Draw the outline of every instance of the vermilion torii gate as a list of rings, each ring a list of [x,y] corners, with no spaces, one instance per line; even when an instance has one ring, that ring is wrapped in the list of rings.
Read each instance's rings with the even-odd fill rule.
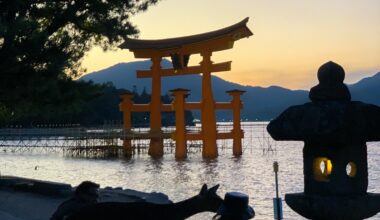
[[[151,70],[141,70],[137,71],[137,78],[152,78],[152,90],[151,103],[144,105],[133,104],[131,99],[134,96],[130,93],[122,95],[122,102],[120,108],[124,115],[124,129],[128,132],[131,128],[131,111],[143,111],[150,112],[150,134],[149,132],[150,143],[149,154],[154,157],[161,157],[163,154],[163,140],[164,136],[161,130],[161,111],[176,111],[176,131],[172,134],[172,138],[176,141],[176,157],[181,158],[186,157],[186,140],[203,140],[203,156],[207,158],[214,158],[218,156],[216,141],[218,139],[234,139],[234,155],[241,155],[241,140],[243,133],[240,127],[240,111],[242,104],[240,100],[240,96],[244,91],[233,90],[228,92],[233,98],[232,103],[215,103],[212,92],[211,79],[211,72],[231,71],[231,61],[214,64],[211,60],[212,53],[233,48],[234,42],[242,38],[249,37],[252,33],[247,26],[248,17],[237,24],[218,30],[206,33],[184,37],[156,40],[148,40],[128,39],[119,47],[123,49],[128,49],[134,53],[135,58],[149,58],[152,62]],[[175,98],[174,103],[165,105],[161,103],[161,77],[188,75],[189,74],[202,74],[202,100],[198,103],[184,103],[188,90],[181,89],[173,90],[172,92]],[[234,123],[233,130],[229,133],[222,133],[218,134],[216,126],[216,118],[215,109],[232,109],[234,113]],[[198,134],[186,134],[184,120],[184,110],[198,109],[201,110],[201,115],[202,131]],[[187,66],[191,54],[201,54],[202,60],[198,66]],[[171,57],[174,68],[164,69],[161,68],[160,63],[163,57]],[[124,147],[127,152],[131,149],[131,141],[127,137],[124,141]]]

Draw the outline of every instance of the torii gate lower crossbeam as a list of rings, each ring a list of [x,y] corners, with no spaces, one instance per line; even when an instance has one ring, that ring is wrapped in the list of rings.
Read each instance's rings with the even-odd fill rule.
[[[197,35],[175,38],[159,40],[144,40],[128,39],[119,47],[128,49],[133,52],[136,58],[149,58],[152,62],[151,70],[138,71],[138,77],[152,77],[152,92],[151,103],[149,104],[150,118],[150,133],[152,136],[150,143],[149,154],[154,157],[161,157],[163,154],[163,141],[160,137],[161,132],[161,113],[162,109],[161,98],[161,77],[174,75],[178,76],[188,74],[202,74],[202,99],[200,103],[201,109],[202,130],[201,134],[203,142],[203,148],[202,155],[206,158],[214,158],[218,156],[216,141],[218,137],[216,125],[215,104],[212,92],[211,77],[211,72],[220,71],[226,71],[230,70],[230,62],[215,64],[210,60],[213,52],[229,49],[233,47],[234,42],[242,38],[248,37],[253,34],[246,25],[248,18],[232,26],[215,31]],[[203,57],[199,66],[191,67],[187,67],[191,54],[199,54]],[[160,67],[160,60],[165,57],[172,58],[173,68],[164,70]],[[201,72],[193,72],[198,69]],[[237,132],[238,128],[233,127]]]

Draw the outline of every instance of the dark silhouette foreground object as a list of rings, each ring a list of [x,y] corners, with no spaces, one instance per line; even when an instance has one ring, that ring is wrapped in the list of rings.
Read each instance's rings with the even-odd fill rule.
[[[93,204],[97,202],[99,185],[93,182],[89,181],[85,181],[78,185],[78,186],[75,191],[74,197],[64,202],[57,208],[56,212],[52,215],[51,220],[63,220],[74,213],[86,206]]]
[[[297,106],[293,106],[284,111],[281,115],[269,123],[267,130],[275,140],[298,140],[306,142],[303,149],[304,165],[304,193],[286,194],[285,199],[288,205],[299,214],[310,219],[343,219],[347,220],[368,218],[380,211],[380,195],[367,193],[368,181],[367,149],[366,141],[380,141],[380,107],[360,102],[351,101],[351,96],[349,91],[343,83],[344,77],[344,69],[334,62],[329,62],[319,67],[318,74],[319,84],[311,89],[309,96],[312,102]]]
[[[256,215],[253,209],[249,204],[249,199],[248,195],[238,192],[229,192],[225,194],[225,195],[223,203],[219,208],[216,215],[212,218],[214,219],[221,220],[247,220],[252,218]]]
[[[126,219],[143,220],[161,219],[164,220],[178,220],[185,219],[195,214],[207,211],[212,212],[216,212],[221,205],[223,201],[216,193],[219,186],[219,184],[209,189],[205,183],[198,195],[177,203],[165,204],[159,204],[144,202],[134,202],[130,203],[116,202],[107,202],[94,204],[90,206],[85,207],[67,219],[72,220],[122,220]]]

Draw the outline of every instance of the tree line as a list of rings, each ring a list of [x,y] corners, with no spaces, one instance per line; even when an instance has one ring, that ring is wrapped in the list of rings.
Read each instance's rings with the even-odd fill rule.
[[[136,14],[146,10],[159,0],[114,0],[110,1],[98,0],[83,0],[79,1],[65,0],[56,1],[48,0],[0,0],[0,124],[19,123],[24,123],[36,121],[62,121],[67,122],[75,120],[89,108],[88,103],[94,103],[111,90],[111,86],[97,85],[91,82],[76,81],[75,79],[86,71],[80,66],[84,56],[93,46],[99,46],[106,50],[113,49],[127,38],[134,38],[138,36],[139,30],[129,19]]]
[[[44,114],[19,118],[11,118],[0,123],[1,127],[8,126],[35,127],[39,125],[54,124],[74,124],[84,126],[95,126],[105,124],[103,123],[112,121],[119,125],[123,121],[122,114],[119,109],[120,100],[120,94],[127,92],[128,90],[115,88],[113,84],[110,82],[97,86],[101,87],[99,94],[95,97],[82,105],[81,109],[76,112],[71,112],[69,111],[58,114],[51,109],[49,114]],[[132,112],[132,125],[135,127],[149,127],[150,116],[150,112]],[[151,94],[147,93],[145,87],[139,94],[136,87],[134,87],[132,92],[134,93],[133,102],[137,104],[148,104],[151,99]],[[175,125],[175,112],[161,112],[162,120],[162,126],[171,126]],[[193,116],[191,111],[186,111],[185,118],[186,116],[186,124],[190,125],[193,124]],[[163,104],[169,104],[174,100],[167,94],[160,97]]]

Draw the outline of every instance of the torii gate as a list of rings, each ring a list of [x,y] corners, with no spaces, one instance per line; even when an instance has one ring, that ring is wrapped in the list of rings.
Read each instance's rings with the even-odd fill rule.
[[[177,146],[185,144],[187,139],[201,139],[203,142],[203,157],[210,158],[214,158],[218,156],[216,141],[219,138],[233,138],[236,146],[240,145],[240,150],[234,148],[234,155],[241,155],[241,140],[243,133],[240,127],[240,109],[242,105],[239,98],[243,91],[230,91],[234,99],[231,103],[215,103],[212,92],[211,79],[211,72],[231,71],[231,61],[214,64],[211,60],[212,53],[218,51],[232,49],[235,41],[253,35],[247,26],[248,17],[237,24],[218,30],[201,34],[183,37],[157,40],[148,40],[128,39],[118,47],[124,49],[128,49],[134,53],[135,58],[150,58],[152,63],[151,70],[141,70],[137,71],[137,78],[152,78],[152,89],[151,102],[146,105],[137,105],[131,103],[132,94],[129,93],[122,96],[121,110],[124,114],[124,129],[130,130],[131,126],[130,117],[130,111],[145,111],[150,112],[150,143],[149,154],[154,157],[161,157],[163,154],[163,137],[161,129],[161,111],[174,111],[178,97],[184,98],[187,94],[182,90],[173,91],[173,95],[177,98],[173,104],[165,105],[161,103],[161,77],[174,76],[178,76],[190,74],[202,74],[202,99],[200,103],[188,103],[181,107],[181,111],[187,109],[201,109],[201,117],[202,129],[201,133],[192,138],[190,134],[180,134],[185,129],[181,122],[177,123],[176,134],[173,135],[176,141],[176,157],[186,157],[181,153],[177,153],[180,148],[183,152],[183,146]],[[235,109],[239,110],[234,112],[234,127],[230,135],[218,135],[216,125],[216,120],[215,109]],[[200,54],[203,58],[199,66],[187,66],[191,54]],[[160,63],[163,57],[171,57],[174,68],[164,69],[161,68]],[[126,148],[130,147],[130,140],[125,140],[124,147]],[[176,120],[180,119],[185,116],[177,116],[181,112],[176,111]],[[235,96],[239,96],[238,100]]]

